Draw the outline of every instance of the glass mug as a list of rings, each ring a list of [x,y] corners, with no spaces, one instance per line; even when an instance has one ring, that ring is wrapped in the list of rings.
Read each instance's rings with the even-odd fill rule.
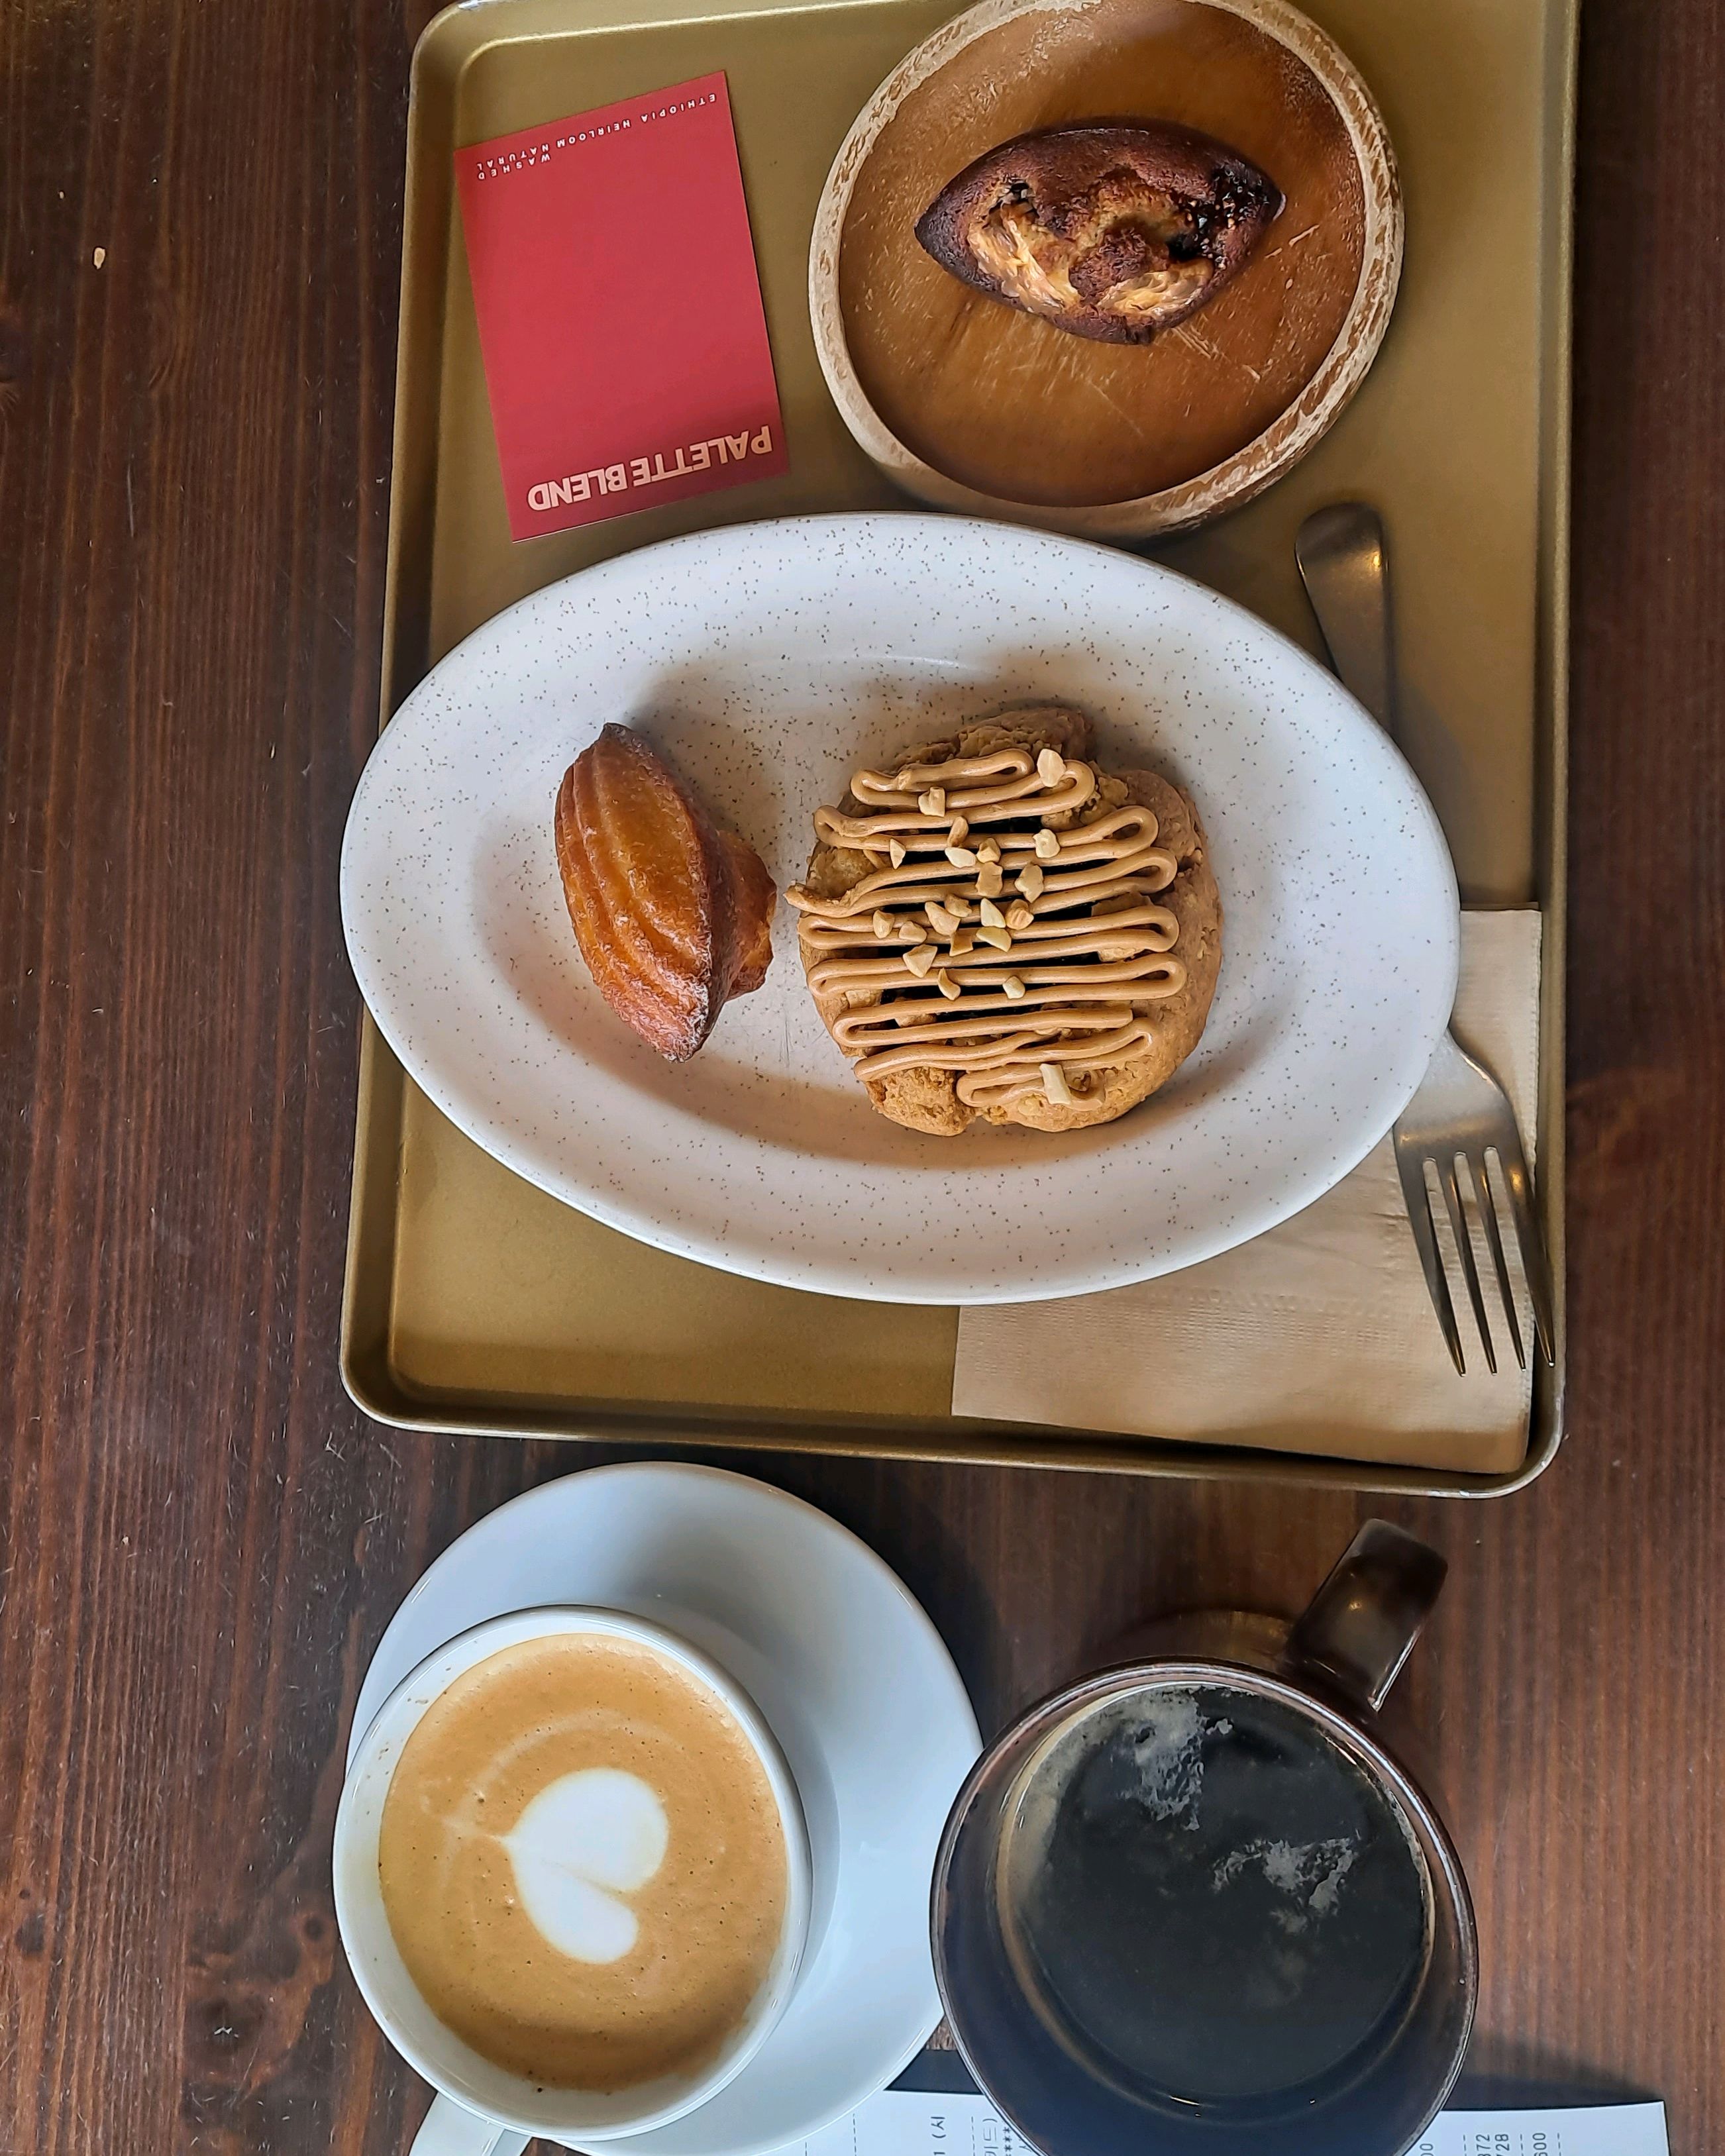
[[[1052,2156],[1402,2156],[1438,2113],[1461,2070],[1477,1998],[1477,1940],[1468,1889],[1453,1845],[1427,1798],[1378,1738],[1375,1717],[1443,1584],[1445,1560],[1401,1530],[1376,1521],[1363,1527],[1296,1624],[1224,1611],[1173,1620],[1128,1643],[1132,1656],[1034,1706],[984,1754],[957,1798],[937,1856],[931,1908],[937,1978],[955,2041],[980,2087],[1029,2143]]]

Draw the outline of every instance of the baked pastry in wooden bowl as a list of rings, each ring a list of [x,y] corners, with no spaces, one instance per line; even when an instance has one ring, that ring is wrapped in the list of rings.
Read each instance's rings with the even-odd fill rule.
[[[1072,334],[1110,342],[1147,345],[1210,303],[1251,258],[1286,203],[1279,188],[1255,164],[1199,131],[1159,121],[1127,126],[1076,124],[1033,131],[987,152],[948,183],[917,221],[916,235],[927,253],[962,282]]]
[[[1096,536],[1125,538],[1189,528],[1260,493],[1320,439],[1364,378],[1387,327],[1399,274],[1404,220],[1393,156],[1382,121],[1361,79],[1326,33],[1283,0],[982,0],[920,45],[878,89],[840,148],[818,209],[810,255],[810,316],[827,384],[853,435],[886,475],[922,500]]]

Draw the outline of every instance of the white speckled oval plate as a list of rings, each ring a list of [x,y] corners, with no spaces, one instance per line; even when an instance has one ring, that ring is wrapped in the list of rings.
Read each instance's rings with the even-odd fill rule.
[[[1101,546],[1009,526],[916,513],[797,519],[714,530],[627,554],[547,588],[485,624],[435,667],[386,728],[361,778],[344,839],[341,901],[360,989],[408,1072],[459,1128],[517,1173],[593,1216],[659,1247],[741,1274],[848,1296],[918,1302],[987,1302],[1069,1296],[1179,1269],[1245,1241],[1309,1204],[1365,1157],[1413,1093],[1451,1011],[1460,927],[1453,870],[1433,810],[1395,748],[1328,674],[1257,619],[1181,576]],[[551,819],[562,773],[608,720],[638,726],[762,856],[782,888],[804,871],[816,806],[839,798],[853,769],[1009,701],[1065,699],[1093,714],[1104,763],[1157,767],[1193,793],[1207,827],[1225,917],[1222,977],[1204,1040],[1164,1090],[1117,1123],[1063,1136],[979,1127],[953,1141],[903,1131],[873,1111],[806,993],[789,910],[781,905],[767,984],[726,1006],[708,1044],[685,1065],[665,1064],[608,1011],[580,962],[561,894]]]

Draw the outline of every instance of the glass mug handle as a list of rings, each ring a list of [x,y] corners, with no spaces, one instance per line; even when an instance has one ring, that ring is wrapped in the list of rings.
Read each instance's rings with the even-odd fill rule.
[[[1289,1634],[1282,1660],[1291,1675],[1317,1680],[1370,1712],[1381,1707],[1436,1600],[1448,1570],[1446,1560],[1433,1548],[1388,1522],[1372,1519],[1362,1527]]]
[[[411,2156],[521,2156],[529,2145],[529,2136],[470,2111],[439,2092],[412,2145]]]

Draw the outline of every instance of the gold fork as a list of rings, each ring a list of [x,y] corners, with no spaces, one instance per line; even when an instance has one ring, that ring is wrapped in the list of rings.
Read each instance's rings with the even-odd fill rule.
[[[1470,1185],[1517,1364],[1525,1368],[1526,1356],[1489,1165],[1495,1155],[1531,1304],[1538,1347],[1548,1363],[1554,1361],[1554,1306],[1549,1263],[1532,1204],[1529,1173],[1513,1109],[1501,1084],[1446,1031],[1422,1082],[1394,1128],[1394,1147],[1404,1198],[1430,1297],[1458,1373],[1466,1368],[1461,1337],[1432,1205],[1431,1186],[1439,1191],[1488,1368],[1496,1372],[1497,1357],[1464,1202],[1463,1177]],[[1295,542],[1298,566],[1335,667],[1343,684],[1395,740],[1395,681],[1389,572],[1382,525],[1376,511],[1363,503],[1343,503],[1314,512],[1301,526]]]

